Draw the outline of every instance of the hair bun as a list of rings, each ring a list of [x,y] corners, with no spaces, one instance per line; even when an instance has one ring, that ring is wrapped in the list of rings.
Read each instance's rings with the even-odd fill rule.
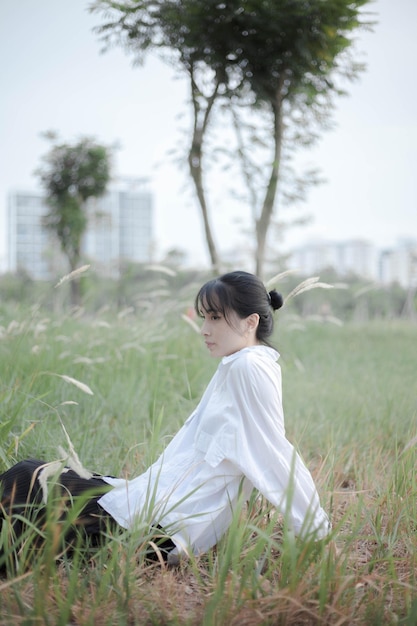
[[[279,293],[274,289],[272,289],[269,293],[270,303],[273,310],[277,310],[281,308],[283,305],[284,301],[282,295]]]

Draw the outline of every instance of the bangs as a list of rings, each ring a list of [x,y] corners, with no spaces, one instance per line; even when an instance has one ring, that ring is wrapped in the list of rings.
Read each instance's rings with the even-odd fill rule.
[[[210,281],[203,286],[198,293],[195,302],[195,309],[197,314],[202,318],[202,310],[207,311],[205,312],[219,313],[226,317],[226,312],[230,307],[228,290],[222,282],[215,279]]]

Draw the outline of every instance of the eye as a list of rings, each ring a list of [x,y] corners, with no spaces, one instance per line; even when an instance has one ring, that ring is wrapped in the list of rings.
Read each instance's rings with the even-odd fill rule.
[[[199,313],[199,317],[203,320],[208,319],[211,321],[216,321],[221,319],[221,314],[217,312],[213,311],[208,311],[200,310]]]

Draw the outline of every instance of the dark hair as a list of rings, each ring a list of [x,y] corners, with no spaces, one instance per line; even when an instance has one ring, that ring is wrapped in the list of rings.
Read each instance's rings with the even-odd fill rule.
[[[263,283],[256,275],[242,271],[234,271],[209,281],[200,288],[195,300],[195,309],[198,315],[202,317],[202,309],[222,314],[228,322],[228,314],[233,310],[242,320],[255,312],[260,316],[256,334],[258,341],[268,345],[267,338],[272,334],[274,326],[274,319],[272,312],[280,308],[283,304],[283,297],[274,289],[268,293]]]

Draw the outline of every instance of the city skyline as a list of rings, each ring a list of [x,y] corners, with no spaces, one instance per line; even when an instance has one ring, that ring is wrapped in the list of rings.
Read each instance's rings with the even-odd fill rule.
[[[132,263],[151,264],[155,263],[152,233],[153,198],[147,189],[147,180],[133,181],[129,179],[110,189],[100,199],[90,198],[86,206],[88,222],[82,242],[81,263],[93,264],[95,273],[117,277],[124,262]],[[361,239],[334,241],[329,240],[311,241],[294,249],[287,255],[284,267],[305,276],[311,276],[331,269],[342,279],[354,276],[376,284],[387,285],[397,283],[406,288],[415,287],[417,278],[417,239],[408,238],[389,249],[378,250],[371,242]],[[45,225],[44,219],[49,211],[44,193],[25,192],[21,191],[11,195],[8,209],[9,257],[7,270],[12,271],[23,270],[34,280],[52,280],[67,272],[68,260],[60,249],[59,240]],[[249,258],[248,249],[238,248],[229,253],[229,259],[225,258],[226,265],[232,261],[243,269],[248,268]],[[274,261],[270,258],[270,270],[275,274],[279,257]]]

